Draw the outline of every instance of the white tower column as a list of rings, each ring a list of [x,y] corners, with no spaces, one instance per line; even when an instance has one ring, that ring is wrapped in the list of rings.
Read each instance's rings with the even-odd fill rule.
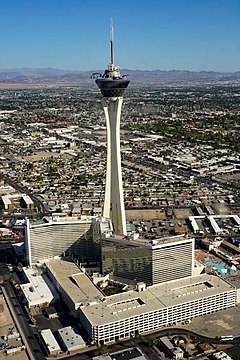
[[[126,221],[124,203],[122,179],[120,146],[120,117],[123,98],[121,97],[112,97],[107,99],[103,98],[103,106],[106,120],[107,130],[107,166],[106,179],[105,198],[103,215],[109,218],[110,216],[110,203],[112,207],[112,218],[116,234],[122,235],[126,235]]]
[[[111,196],[111,132],[109,116],[109,112],[108,103],[105,97],[104,99],[103,97],[102,102],[105,116],[107,129],[107,162],[106,173],[105,192],[104,207],[103,212],[103,216],[107,218],[110,218],[110,214]]]

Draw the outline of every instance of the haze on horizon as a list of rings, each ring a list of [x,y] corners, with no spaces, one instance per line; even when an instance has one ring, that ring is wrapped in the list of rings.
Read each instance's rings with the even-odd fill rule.
[[[23,67],[42,68],[49,67],[70,70],[79,70],[104,69],[109,61],[109,18],[113,17],[115,32],[115,52],[116,64],[122,68],[154,70],[154,69],[169,70],[215,71],[232,72],[240,70],[240,24],[239,20],[240,8],[240,0],[204,0],[200,1],[188,0],[124,0],[120,2],[92,0],[85,2],[77,0],[10,0],[1,2],[0,28],[1,36],[1,45],[0,68],[19,68]]]

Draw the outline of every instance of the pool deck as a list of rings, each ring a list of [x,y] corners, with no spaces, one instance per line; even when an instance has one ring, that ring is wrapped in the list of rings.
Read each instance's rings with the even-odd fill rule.
[[[214,263],[214,266],[218,268],[221,267],[230,267],[215,255],[202,250],[197,250],[195,253],[195,259],[199,261],[201,263],[205,265],[208,265],[208,263]],[[240,288],[240,270],[237,269],[232,272],[228,272],[226,275],[221,272],[218,272],[222,278],[230,283],[234,286],[238,288]],[[209,267],[211,266],[210,264]]]

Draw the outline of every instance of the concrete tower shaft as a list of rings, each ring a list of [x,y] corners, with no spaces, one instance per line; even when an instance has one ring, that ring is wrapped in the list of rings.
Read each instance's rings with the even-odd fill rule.
[[[107,125],[107,160],[106,183],[105,193],[104,210],[103,215],[108,218],[110,217],[110,207],[112,204],[112,218],[116,234],[126,235],[126,223],[124,203],[122,179],[120,145],[120,122],[121,110],[123,98],[121,97],[107,99],[104,97],[102,101]]]

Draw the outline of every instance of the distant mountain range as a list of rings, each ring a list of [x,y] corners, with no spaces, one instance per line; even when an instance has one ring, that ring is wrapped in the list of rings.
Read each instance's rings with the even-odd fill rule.
[[[0,69],[0,83],[36,84],[65,83],[71,83],[75,84],[80,83],[85,83],[89,81],[92,73],[97,72],[103,73],[103,70],[81,71],[74,71],[51,68],[16,68],[14,69]],[[240,81],[240,71],[232,73],[226,73],[210,71],[203,71],[199,72],[183,70],[133,70],[123,69],[121,74],[127,74],[132,82],[140,83],[141,82],[149,83],[187,82],[194,82],[198,81],[202,82],[209,81],[209,82],[216,81]]]

